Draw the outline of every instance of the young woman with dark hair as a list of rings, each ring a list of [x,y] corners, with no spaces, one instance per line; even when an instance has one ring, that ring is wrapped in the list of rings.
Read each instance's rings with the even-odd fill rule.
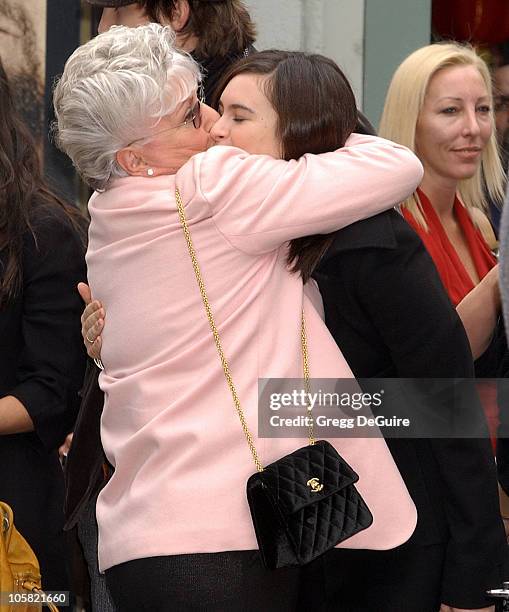
[[[333,550],[307,569],[301,595],[301,609],[392,612],[429,612],[459,608],[488,609],[489,601],[484,595],[485,589],[496,586],[505,575],[506,545],[497,503],[496,478],[487,440],[392,439],[386,440],[419,511],[417,529],[409,542],[391,551]],[[326,323],[357,377],[459,378],[472,376],[472,360],[465,332],[441,284],[433,263],[416,234],[396,211],[390,210],[331,234],[292,239],[287,258],[294,271],[307,280],[314,271],[324,300]],[[348,111],[354,96],[343,74],[331,60],[315,55],[267,50],[240,61],[226,73],[216,93],[216,104],[221,116],[210,132],[217,144],[233,145],[253,153],[294,160],[309,152],[322,152],[342,146],[355,124],[355,114]],[[94,340],[104,324],[104,314],[91,304],[84,326],[83,334]]]
[[[498,507],[495,469],[487,440],[391,439],[386,440],[418,510],[418,526],[410,541],[392,551],[332,550],[307,570],[302,594],[303,609],[392,612],[432,612],[444,604],[444,610],[463,608],[488,610],[485,590],[496,587],[507,574],[507,549]],[[326,323],[357,378],[460,378],[473,376],[473,365],[466,334],[422,242],[400,214],[392,209],[326,236],[305,237],[290,241],[288,262],[307,280],[314,271],[323,298]],[[211,132],[218,144],[235,145],[248,151],[276,155],[285,159],[296,159],[309,152],[324,152],[342,146],[356,120],[345,113],[345,104],[352,94],[347,81],[334,63],[324,57],[267,50],[237,63],[226,73],[216,93],[221,118]],[[266,102],[274,110],[274,122],[262,143],[253,138],[262,131],[267,115]],[[315,593],[324,591],[324,600],[318,604]]]
[[[3,467],[0,482],[0,499],[12,506],[17,527],[38,556],[45,590],[68,590],[63,539],[63,478],[57,451],[65,436],[72,429],[78,406],[78,390],[81,385],[85,359],[79,336],[80,299],[75,285],[84,278],[85,222],[77,210],[69,206],[52,193],[42,177],[40,161],[33,140],[14,107],[5,71],[0,63],[0,463]]]
[[[305,153],[321,154],[342,147],[356,126],[358,119],[354,94],[348,81],[335,62],[323,56],[296,52],[266,51],[240,61],[227,71],[220,82],[213,98],[213,105],[223,112],[224,105],[220,99],[226,87],[237,75],[251,75],[260,80],[261,91],[267,97],[277,116],[276,131],[275,135],[280,144],[277,156],[286,160],[297,159]],[[294,271],[299,272],[305,282],[309,279],[314,268],[334,239],[333,235],[318,235],[294,239],[290,243],[288,260]],[[258,146],[259,151],[253,151],[253,141],[243,140],[237,146],[253,152],[266,153],[265,142]],[[251,121],[248,110],[236,108],[237,115],[231,121],[238,123]],[[223,119],[213,128],[218,144],[223,144]],[[302,84],[297,96],[296,83]],[[271,132],[270,139],[275,138]]]

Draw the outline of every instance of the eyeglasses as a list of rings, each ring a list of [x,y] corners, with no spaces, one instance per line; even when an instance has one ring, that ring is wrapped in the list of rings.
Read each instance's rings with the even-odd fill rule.
[[[181,123],[177,125],[166,128],[149,136],[143,137],[132,141],[126,146],[128,147],[135,143],[145,140],[151,139],[165,132],[183,127],[192,123],[195,129],[199,129],[201,125],[201,101],[197,100],[193,107],[189,110],[185,120]]]
[[[180,124],[166,129],[174,129],[185,126],[192,122],[195,129],[200,128],[201,124],[201,101],[197,100],[193,107],[189,111],[187,115],[185,120]]]

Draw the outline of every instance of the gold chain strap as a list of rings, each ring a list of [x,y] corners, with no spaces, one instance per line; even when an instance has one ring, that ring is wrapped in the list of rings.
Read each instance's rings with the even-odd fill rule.
[[[233,382],[228,363],[223,351],[218,330],[216,326],[206,291],[205,286],[185,216],[184,208],[178,188],[175,188],[175,195],[179,217],[186,240],[194,271],[215,343],[222,365],[225,377],[250,450],[258,472],[262,472],[264,468],[259,458],[250,432]],[[306,392],[309,393],[309,362],[307,348],[307,341],[304,314],[302,310],[301,327],[301,339],[304,379]],[[309,442],[312,446],[315,442],[313,435],[313,421],[310,406],[307,406],[308,414],[311,418],[309,429]]]
[[[303,366],[304,384],[306,394],[306,398],[309,398],[310,388],[310,383],[309,362],[307,344],[307,338],[304,313],[302,309],[301,320],[301,342]],[[308,428],[309,445],[315,445],[314,430],[314,421],[312,413],[312,406],[308,405],[307,406],[308,417],[310,418]]]

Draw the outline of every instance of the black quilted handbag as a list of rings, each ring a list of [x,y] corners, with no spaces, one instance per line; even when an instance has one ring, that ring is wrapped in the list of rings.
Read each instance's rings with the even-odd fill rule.
[[[247,496],[262,560],[266,567],[270,569],[303,565],[313,560],[342,541],[370,526],[373,519],[367,506],[355,487],[358,475],[327,441],[314,441],[312,425],[309,429],[309,445],[299,449],[264,468],[259,458],[241,406],[221,344],[184,213],[184,208],[177,188],[175,194],[178,211],[201,295],[224,372],[243,430],[257,469],[247,482]],[[301,343],[305,388],[309,390],[309,368],[304,313],[302,313],[301,326]],[[306,415],[311,416],[309,408]]]
[[[264,564],[271,569],[288,566],[296,566],[308,563],[339,543],[371,525],[373,518],[367,506],[353,484],[358,480],[358,475],[327,441],[317,441],[290,454],[265,467],[263,471],[253,474],[247,481],[247,495],[258,543]]]

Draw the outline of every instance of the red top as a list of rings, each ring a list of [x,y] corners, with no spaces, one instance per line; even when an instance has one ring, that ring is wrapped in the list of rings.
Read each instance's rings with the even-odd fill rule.
[[[403,215],[407,221],[419,235],[432,258],[437,268],[442,281],[451,300],[455,306],[474,288],[474,284],[442,226],[440,219],[426,195],[418,188],[418,193],[428,227],[428,231],[417,223],[411,212],[407,209],[403,209]],[[454,207],[454,213],[467,242],[469,252],[474,262],[475,268],[481,280],[496,264],[496,260],[480,231],[475,227],[467,210],[455,196]]]

